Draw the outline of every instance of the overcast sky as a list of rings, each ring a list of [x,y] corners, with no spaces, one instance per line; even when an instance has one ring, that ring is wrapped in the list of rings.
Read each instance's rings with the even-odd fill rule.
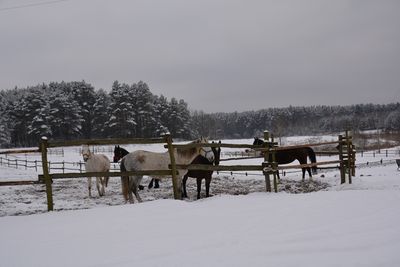
[[[109,90],[114,80],[130,84],[141,80],[147,83],[154,94],[185,99],[191,109],[209,112],[255,110],[261,108],[312,105],[343,105],[363,103],[383,103],[400,102],[400,1],[368,0],[349,1],[337,0],[276,0],[244,1],[226,0],[80,0],[58,1],[32,0],[0,0],[0,89],[29,86],[54,81],[86,81],[96,88]]]

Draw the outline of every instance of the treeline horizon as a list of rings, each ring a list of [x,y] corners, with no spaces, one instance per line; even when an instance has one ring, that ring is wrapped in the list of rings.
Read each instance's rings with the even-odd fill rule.
[[[167,132],[171,133],[173,138],[187,140],[203,136],[215,139],[243,138],[262,137],[264,130],[268,130],[276,136],[305,135],[339,132],[346,130],[359,131],[375,129],[386,131],[400,131],[400,103],[382,104],[362,104],[342,106],[291,106],[284,108],[268,108],[255,111],[206,113],[202,111],[191,111],[184,99],[173,98],[169,99],[162,95],[154,95],[147,84],[142,81],[130,85],[115,81],[108,92],[102,89],[97,90],[85,81],[74,82],[55,82],[23,88],[17,88],[0,91],[0,147],[13,147],[36,146],[43,135],[54,140],[66,140],[100,138],[113,138],[158,137]]]

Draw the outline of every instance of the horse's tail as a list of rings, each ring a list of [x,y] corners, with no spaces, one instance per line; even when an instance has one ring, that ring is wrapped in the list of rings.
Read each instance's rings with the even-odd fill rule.
[[[129,192],[129,176],[121,176],[122,193],[124,197],[124,198],[127,202],[129,198],[128,190]],[[125,165],[124,160],[122,160],[121,163],[120,168],[121,172],[125,172],[127,171]]]
[[[307,148],[307,153],[311,162],[312,163],[316,163],[316,155],[314,151],[311,147],[307,147],[306,150]],[[315,175],[317,172],[317,166],[312,166],[312,170]]]

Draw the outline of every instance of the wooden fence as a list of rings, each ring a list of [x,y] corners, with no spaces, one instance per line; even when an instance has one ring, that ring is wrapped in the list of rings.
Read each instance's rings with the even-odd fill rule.
[[[80,173],[50,173],[48,166],[47,154],[48,148],[87,145],[105,145],[128,144],[149,144],[166,143],[170,148],[172,141],[172,137],[168,134],[161,138],[147,138],[149,139],[141,138],[119,139],[98,139],[66,141],[67,142],[55,141],[49,141],[44,136],[41,140],[40,145],[40,149],[42,156],[42,162],[43,176],[38,178],[44,180],[46,187],[46,192],[48,208],[49,211],[53,210],[54,205],[53,201],[52,184],[52,179],[77,178],[96,176],[110,176],[108,177],[135,175],[171,175],[173,178],[174,196],[177,200],[181,196],[180,187],[176,178],[176,169],[168,170],[130,171],[132,172],[112,172],[100,173],[98,172],[94,173],[90,172]],[[169,148],[170,153],[171,163],[175,163],[174,155]]]
[[[265,144],[261,145],[212,143],[202,144],[173,144],[172,139],[170,135],[166,135],[160,138],[153,138],[147,139],[141,138],[119,139],[107,139],[79,140],[62,142],[58,141],[50,141],[46,138],[42,138],[39,150],[32,150],[29,152],[41,152],[43,174],[38,177],[45,182],[48,208],[49,212],[54,209],[52,186],[52,180],[71,178],[77,178],[101,176],[118,177],[132,175],[171,175],[173,186],[173,194],[175,199],[181,199],[181,177],[177,177],[176,169],[201,170],[224,171],[260,171],[265,175],[266,189],[267,192],[271,192],[271,174],[273,178],[274,191],[277,192],[277,171],[281,170],[294,169],[316,166],[336,164],[340,164],[341,182],[346,182],[346,174],[348,177],[348,182],[351,183],[351,176],[354,176],[355,160],[355,150],[352,144],[352,138],[347,131],[345,136],[339,135],[338,141],[282,147],[278,147],[276,142],[270,136],[268,131],[264,131]],[[154,170],[142,171],[120,172],[96,173],[82,172],[84,173],[52,173],[48,163],[47,155],[50,148],[86,145],[105,145],[138,144],[158,144],[163,144],[168,149],[171,163],[168,170]],[[264,162],[260,165],[245,165],[219,166],[191,164],[192,165],[177,165],[175,161],[173,150],[176,148],[191,148],[193,147],[248,148],[264,152]],[[324,145],[336,145],[338,149],[339,159],[330,161],[299,165],[282,166],[278,166],[275,159],[275,155],[277,151],[291,148],[318,146]],[[30,153],[26,151],[20,153]]]
[[[341,183],[346,183],[346,175],[348,178],[347,182],[352,183],[351,177],[355,175],[355,149],[352,143],[352,137],[347,130],[345,136],[339,135],[338,137],[338,141],[317,143],[282,147],[278,147],[276,142],[270,136],[269,131],[264,131],[264,145],[230,144],[222,144],[216,143],[212,144],[182,145],[174,144],[173,147],[187,148],[189,147],[198,146],[240,148],[251,148],[255,150],[264,152],[264,161],[261,166],[259,165],[248,165],[216,166],[195,164],[185,165],[178,165],[175,167],[191,170],[233,171],[262,171],[265,177],[266,187],[266,192],[271,192],[271,181],[270,176],[273,176],[274,191],[277,192],[277,173],[279,170],[296,169],[316,166],[336,164],[340,164]],[[338,150],[339,159],[337,160],[313,163],[309,164],[304,164],[285,166],[278,166],[276,159],[276,151],[289,149],[292,148],[325,146],[328,145],[336,145]],[[238,159],[244,159],[242,157]]]

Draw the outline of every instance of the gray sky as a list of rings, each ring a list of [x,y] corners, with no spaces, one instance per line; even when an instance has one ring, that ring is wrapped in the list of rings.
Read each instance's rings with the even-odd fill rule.
[[[273,0],[245,0],[241,1],[229,0],[80,0],[58,1],[34,0],[0,0],[0,89],[7,89],[57,81],[85,81],[92,84],[96,89],[103,88],[109,90],[114,80],[130,84],[143,80],[147,83],[154,94],[185,99],[191,109],[202,110],[207,112],[256,110],[261,108],[312,105],[344,105],[362,103],[383,103],[400,102],[400,1],[376,0],[345,1],[341,0]]]

